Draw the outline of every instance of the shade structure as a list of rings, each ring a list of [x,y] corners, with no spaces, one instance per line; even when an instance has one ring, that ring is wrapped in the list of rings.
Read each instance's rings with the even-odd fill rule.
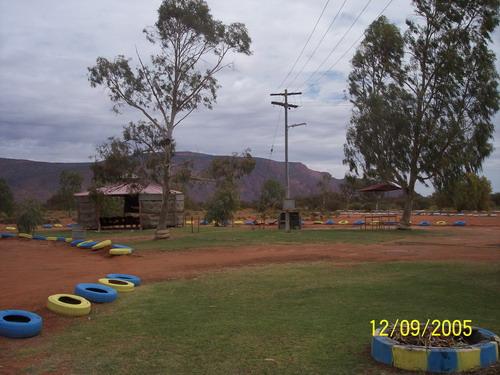
[[[371,185],[364,188],[357,190],[360,192],[385,192],[399,190],[403,189],[399,186],[395,184],[391,183],[380,183],[372,185]]]

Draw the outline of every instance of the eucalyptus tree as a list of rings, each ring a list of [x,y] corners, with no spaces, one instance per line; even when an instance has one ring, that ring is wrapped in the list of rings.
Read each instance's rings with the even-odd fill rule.
[[[230,65],[226,61],[230,54],[237,53],[249,55],[251,40],[244,24],[240,23],[225,24],[213,18],[206,2],[202,0],[164,0],[159,7],[157,21],[153,27],[144,29],[145,38],[156,47],[157,51],[147,62],[137,53],[137,64],[133,69],[130,59],[120,54],[113,61],[99,56],[95,66],[89,68],[89,80],[92,87],[103,86],[107,89],[110,98],[114,103],[113,109],[118,112],[123,107],[130,107],[138,111],[143,117],[139,123],[132,123],[124,130],[123,142],[134,143],[133,149],[140,150],[148,156],[150,170],[163,187],[163,198],[156,238],[168,238],[167,222],[168,200],[170,190],[171,162],[174,150],[174,130],[194,111],[202,105],[211,110],[216,100],[216,92],[219,87],[216,74]]]
[[[364,39],[352,59],[352,70],[349,76],[349,91],[353,107],[350,125],[347,131],[344,161],[354,173],[395,183],[401,186],[405,194],[404,212],[401,221],[402,227],[408,227],[417,182],[438,188],[468,173],[480,170],[484,160],[493,150],[491,142],[494,130],[492,118],[499,108],[498,77],[494,64],[495,55],[489,48],[491,36],[499,21],[499,0],[448,1],[440,0],[414,0],[415,16],[406,21],[407,30],[403,33],[383,16],[372,23],[365,32]]]

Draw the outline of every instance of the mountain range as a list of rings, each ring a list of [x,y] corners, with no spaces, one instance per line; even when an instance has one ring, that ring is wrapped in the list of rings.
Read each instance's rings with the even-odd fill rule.
[[[79,173],[84,179],[83,188],[89,187],[92,175],[89,162],[73,163],[66,163],[44,162],[14,159],[0,158],[0,178],[4,179],[10,187],[16,200],[22,200],[28,198],[33,198],[44,202],[55,193],[59,186],[59,177],[62,171],[69,170]],[[251,174],[242,178],[240,185],[241,200],[249,202],[256,200],[264,182],[269,179],[275,179],[285,184],[285,163],[263,158],[255,157],[256,165]],[[318,183],[325,172],[320,172],[309,169],[306,165],[296,162],[290,162],[290,184],[292,197],[304,196],[319,193]],[[194,175],[198,175],[207,169],[213,159],[218,156],[199,153],[187,152],[177,152],[174,158],[174,165],[179,165],[188,160],[192,163]],[[192,182],[188,189],[188,194],[191,199],[198,202],[206,201],[213,192],[214,188],[213,184],[204,182]],[[331,178],[331,188],[334,192],[338,190],[342,180]]]

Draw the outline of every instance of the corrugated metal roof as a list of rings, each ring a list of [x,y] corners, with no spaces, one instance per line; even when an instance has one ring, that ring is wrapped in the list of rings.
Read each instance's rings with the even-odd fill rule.
[[[162,194],[163,190],[161,186],[155,183],[151,183],[144,187],[138,184],[126,183],[122,184],[110,185],[104,187],[98,188],[98,191],[108,196],[122,196],[136,194],[148,194],[153,195],[158,194]],[[87,196],[91,193],[88,190],[83,192],[75,193],[74,196]],[[171,190],[171,194],[182,194],[182,192]]]
[[[358,190],[360,192],[384,192],[388,191],[401,190],[401,187],[395,184],[391,183],[381,183],[377,184],[374,184]]]

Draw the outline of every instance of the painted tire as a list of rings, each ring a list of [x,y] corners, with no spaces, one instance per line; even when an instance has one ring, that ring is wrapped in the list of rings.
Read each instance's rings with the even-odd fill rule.
[[[337,223],[343,225],[349,224],[349,221],[347,220],[342,220]]]
[[[93,246],[97,244],[97,241],[87,240],[89,241],[85,241],[78,244],[77,247],[80,248],[90,249]]]
[[[109,254],[112,255],[128,255],[132,253],[133,251],[133,249],[129,248],[113,248],[109,250]]]
[[[49,236],[45,238],[47,239],[45,240],[50,241],[57,241],[57,237],[51,236]]]
[[[452,225],[455,226],[465,226],[466,224],[466,222],[464,221],[457,221]]]
[[[445,373],[469,371],[490,366],[498,361],[498,346],[497,342],[500,338],[490,331],[477,327],[473,327],[473,331],[483,336],[486,340],[461,348],[446,348],[430,347],[406,345],[402,345],[388,337],[380,336],[380,328],[376,330],[371,342],[371,355],[378,362],[401,369],[412,371],[427,371],[433,373]]]
[[[58,236],[57,239],[57,241],[64,242],[66,242],[66,238],[63,236]]]
[[[79,244],[83,242],[85,242],[85,240],[81,239],[76,239],[70,242],[71,247],[72,246],[75,247]]]
[[[130,292],[134,291],[134,287],[135,287],[133,283],[128,281],[117,279],[102,278],[98,280],[99,283],[113,288],[119,292]]]
[[[0,336],[11,338],[26,338],[35,336],[39,334],[42,328],[43,322],[42,318],[38,315],[34,313],[22,310],[4,310],[0,312]]]
[[[362,225],[366,223],[362,220],[358,220],[353,223],[355,225]]]
[[[34,235],[33,238],[33,240],[46,240],[47,238],[45,236],[41,235]]]
[[[101,284],[93,283],[80,283],[75,286],[74,293],[92,302],[101,303],[108,303],[113,301],[117,298],[118,294],[116,290],[110,287]]]
[[[132,283],[136,286],[138,286],[141,284],[141,280],[138,276],[127,274],[108,274],[107,273],[106,278],[111,279],[116,279],[128,281]]]
[[[52,226],[55,228],[61,228],[64,226],[61,224],[57,223]]]
[[[27,239],[31,239],[34,237],[30,234],[26,233],[18,233],[18,237],[21,238]]]
[[[46,229],[51,229],[53,227],[52,224],[43,224],[42,227]]]
[[[442,226],[447,225],[447,222],[445,221],[438,221],[434,224]]]
[[[86,299],[82,297],[76,295],[68,294],[56,294],[48,297],[47,304],[47,308],[52,311],[58,314],[69,316],[80,316],[89,315],[91,308],[91,303]]]
[[[4,230],[11,231],[16,231],[17,229],[16,227],[8,226],[4,228],[6,229]]]
[[[1,236],[1,238],[12,238],[16,237],[16,235],[12,233],[2,233]]]
[[[333,225],[335,224],[334,220],[330,219],[329,219],[324,223],[327,225]]]
[[[314,224],[323,224],[323,222],[319,220],[317,220],[312,223]]]
[[[110,240],[103,240],[105,241],[101,241],[91,247],[94,250],[98,250],[103,248],[108,247],[112,245],[112,241]]]
[[[126,245],[113,243],[112,246],[112,248],[130,248],[130,246]]]
[[[420,226],[429,226],[431,225],[430,222],[426,221],[422,221],[417,225]]]
[[[73,240],[73,238],[65,238],[65,242],[67,243],[71,243]]]

